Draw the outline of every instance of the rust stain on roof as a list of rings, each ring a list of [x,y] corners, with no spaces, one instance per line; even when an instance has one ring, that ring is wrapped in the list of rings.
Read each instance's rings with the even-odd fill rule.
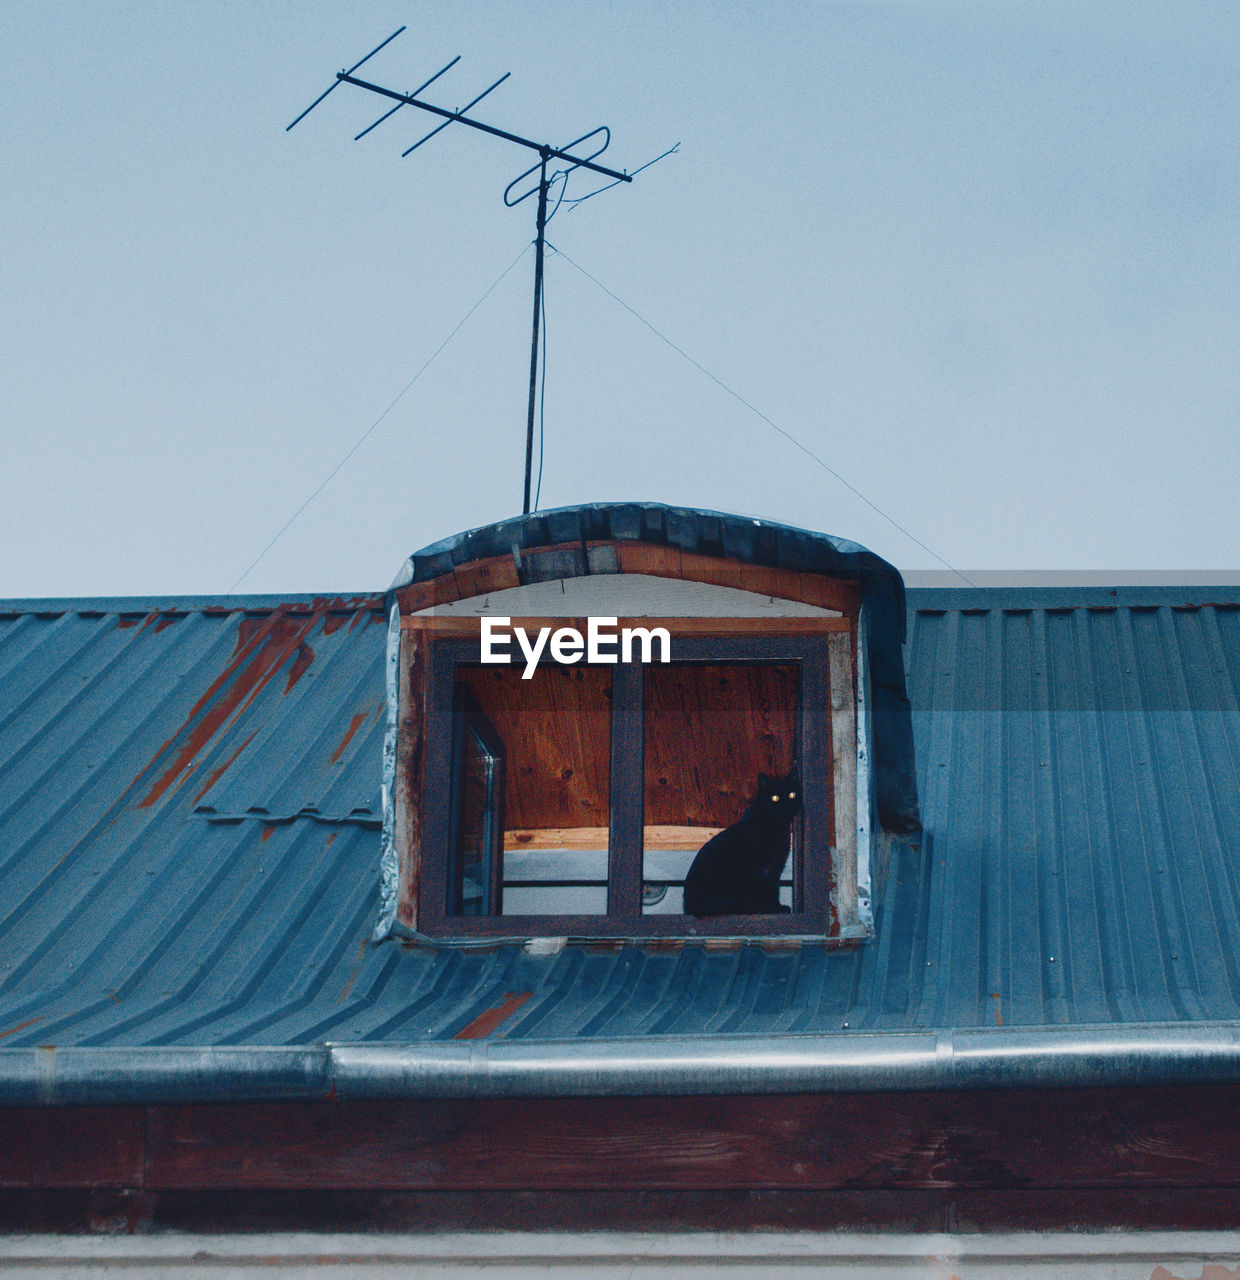
[[[196,805],[235,761],[255,737],[257,733],[252,733],[242,743],[223,763],[212,770],[205,785],[193,798],[192,804]]]
[[[129,630],[136,627],[140,633],[154,626],[156,633],[185,615],[181,614],[172,615],[166,618],[156,609],[144,615],[121,615],[117,622],[117,629]]]
[[[330,763],[337,764],[352,739],[356,734],[367,717],[367,712],[358,712],[351,719],[349,727],[340,743],[330,757]]]
[[[358,956],[341,994],[336,1002],[341,1005],[349,996],[359,974],[365,959],[367,947],[367,942],[364,938],[360,944]]]
[[[182,782],[197,765],[197,756],[220,730],[239,717],[292,657],[284,692],[288,694],[312,663],[315,655],[305,639],[330,611],[340,612],[374,605],[381,597],[365,596],[349,598],[317,598],[306,605],[280,606],[261,616],[242,618],[231,660],[191,709],[182,725],[166,740],[131,785],[136,785],[172,752],[172,756],[137,807],[151,807]]]
[[[491,1034],[498,1026],[532,997],[532,992],[526,991],[519,993],[507,992],[501,1004],[484,1012],[470,1022],[451,1038],[458,1040],[477,1039],[484,1038]]]
[[[291,654],[296,651],[312,620],[290,620],[279,610],[263,621],[262,628],[247,628],[245,624],[261,621],[249,618],[243,621],[232,660],[193,707],[182,726],[160,748],[148,769],[167,752],[179,744],[172,761],[164,770],[138,806],[144,808],[153,805],[189,771],[199,753],[220,728],[249,706]]]
[[[314,660],[314,650],[308,645],[303,642],[298,645],[295,660],[290,670],[285,688],[285,693],[290,692]]]
[[[21,1031],[26,1028],[44,1020],[44,1015],[40,1015],[26,1020],[12,1027],[0,1032],[0,1039]]]
[[[332,604],[324,620],[324,634],[331,635],[347,623],[350,634],[358,625],[386,624],[386,617],[380,608],[382,597],[359,597],[349,601],[339,601]]]

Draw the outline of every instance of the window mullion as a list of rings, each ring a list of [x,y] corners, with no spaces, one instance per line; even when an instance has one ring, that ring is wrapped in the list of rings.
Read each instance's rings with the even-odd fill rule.
[[[644,805],[644,672],[641,663],[621,663],[616,666],[613,682],[611,726],[608,916],[634,919],[641,914]]]

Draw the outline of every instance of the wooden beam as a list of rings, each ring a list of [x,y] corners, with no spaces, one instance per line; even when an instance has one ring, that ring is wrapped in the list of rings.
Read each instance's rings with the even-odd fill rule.
[[[949,1188],[1012,1192],[1168,1188],[1240,1189],[1240,1088],[1233,1086],[751,1097],[483,1099],[153,1107],[148,1112],[145,1185],[151,1190],[208,1187],[469,1190],[664,1190],[871,1191]],[[72,1134],[72,1108],[51,1113]]]
[[[454,568],[453,575],[457,591],[457,599],[468,599],[520,586],[520,581],[513,558],[508,556],[477,561]]]
[[[829,934],[826,913],[807,912],[799,914],[760,914],[696,918],[667,913],[627,915],[525,915],[514,912],[498,917],[469,916],[426,919],[421,927],[427,936],[478,939],[554,937],[579,940],[604,947],[665,942],[677,945],[700,942],[709,947],[737,950],[752,938],[790,946],[804,945],[832,949],[851,949],[865,944],[866,938],[854,936],[838,937]]]
[[[1010,1188],[902,1188],[777,1191],[752,1189],[446,1191],[310,1188],[292,1190],[216,1188],[159,1191],[38,1189],[0,1191],[0,1232],[82,1234],[175,1233],[201,1235],[256,1230],[266,1232],[565,1232],[601,1231],[672,1232],[842,1231],[936,1233],[1144,1230],[1149,1231],[1235,1231],[1237,1194],[1233,1188],[1168,1188],[1156,1185],[1120,1188],[1079,1186],[1066,1190]],[[1171,1273],[1159,1268],[1155,1274],[1171,1280]]]
[[[140,1107],[72,1107],[68,1108],[0,1107],[0,1188],[57,1188],[140,1187],[142,1183],[144,1116]]]
[[[427,729],[429,722],[427,701],[428,687],[429,641],[427,636],[416,631],[401,631],[398,679],[397,763],[394,784],[395,824],[394,836],[398,858],[397,919],[407,927],[416,928],[421,890],[422,853],[425,832],[423,804]]]
[[[458,580],[454,571],[436,578],[406,586],[397,590],[395,594],[401,613],[433,608],[460,599]]]
[[[504,835],[504,851],[525,850],[599,850],[608,848],[609,828],[601,827],[523,829],[505,830]],[[721,827],[657,825],[646,825],[644,829],[643,845],[646,850],[669,851],[694,851],[722,829]]]
[[[678,617],[643,616],[618,618],[615,628],[608,628],[609,636],[619,629],[665,627],[674,638],[678,636],[786,635],[847,633],[853,624],[848,617],[807,616],[742,618]],[[480,636],[482,618],[477,616],[418,614],[401,618],[401,630],[423,632],[447,637],[468,638]],[[585,636],[588,624],[587,617],[519,616],[512,619],[512,625],[522,627],[527,634],[545,626],[553,632],[562,628],[573,628]],[[515,662],[519,659],[519,649],[514,642],[509,646]]]
[[[822,575],[750,564],[740,560],[684,552],[666,545],[624,541],[602,541],[586,544],[594,559],[617,565],[620,572],[709,583],[838,610],[855,618],[860,606],[860,586],[854,581]],[[403,615],[521,585],[512,554],[474,560],[438,577],[399,588],[395,594]],[[526,548],[519,553],[523,563],[539,564],[561,547]],[[582,576],[565,568],[566,576]],[[610,555],[597,555],[609,549]]]
[[[1240,1194],[1240,1085],[1096,1089],[628,1099],[561,1098],[295,1103],[217,1103],[193,1106],[0,1108],[0,1225],[9,1230],[55,1229],[71,1208],[83,1226],[140,1210],[145,1219],[189,1230],[199,1212],[234,1230],[241,1214],[272,1227],[298,1206],[311,1211],[310,1226],[352,1212],[361,1225],[402,1196],[413,1227],[438,1222],[526,1228],[560,1222],[566,1228],[673,1224],[718,1229],[908,1224],[908,1228],[1040,1230],[1051,1226],[1224,1228],[1233,1225]]]

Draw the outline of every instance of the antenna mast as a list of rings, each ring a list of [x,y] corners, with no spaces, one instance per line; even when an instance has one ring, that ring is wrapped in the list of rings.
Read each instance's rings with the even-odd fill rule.
[[[395,105],[355,136],[357,141],[407,105],[441,118],[442,122],[401,153],[403,158],[453,123],[459,123],[538,153],[539,159],[510,183],[504,193],[504,203],[511,208],[537,193],[534,294],[525,462],[523,512],[529,514],[538,365],[538,348],[543,286],[545,232],[549,191],[556,181],[581,168],[612,180],[570,203],[575,204],[621,182],[631,182],[634,175],[603,166],[594,161],[610,144],[610,130],[602,125],[561,148],[529,139],[474,119],[464,114],[510,77],[506,73],[464,107],[452,111],[421,99],[419,95],[461,60],[459,55],[411,92],[402,93],[356,77],[354,72],[404,31],[404,25],[353,66],[338,72],[333,83],[285,129],[291,129],[341,84],[348,84],[393,101]],[[514,189],[537,173],[537,183],[514,196]],[[551,160],[564,161],[567,167],[548,174],[548,167]],[[575,155],[573,149],[584,144],[589,154]],[[678,149],[673,147],[655,160]],[[654,159],[634,172],[648,167]]]

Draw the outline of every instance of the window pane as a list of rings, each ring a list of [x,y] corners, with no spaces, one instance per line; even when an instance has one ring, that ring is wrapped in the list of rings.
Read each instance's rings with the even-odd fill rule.
[[[453,816],[452,859],[449,875],[451,902],[449,913],[460,915],[485,915],[494,913],[494,888],[493,865],[498,853],[501,790],[503,782],[503,750],[484,724],[480,723],[476,709],[466,704],[459,707],[455,728],[458,757],[454,770],[457,791]]]
[[[457,683],[470,692],[503,745],[504,761],[501,913],[505,915],[545,914],[606,914],[607,897],[611,702],[611,671],[604,667],[540,665],[530,680],[523,679],[521,665],[458,667]]]
[[[683,881],[696,851],[715,833],[738,820],[755,795],[759,771],[778,778],[788,774],[798,757],[797,722],[799,667],[795,664],[728,663],[648,666],[645,672],[643,910],[650,914],[681,914]],[[784,872],[780,900],[791,907],[795,867],[791,858]]]

